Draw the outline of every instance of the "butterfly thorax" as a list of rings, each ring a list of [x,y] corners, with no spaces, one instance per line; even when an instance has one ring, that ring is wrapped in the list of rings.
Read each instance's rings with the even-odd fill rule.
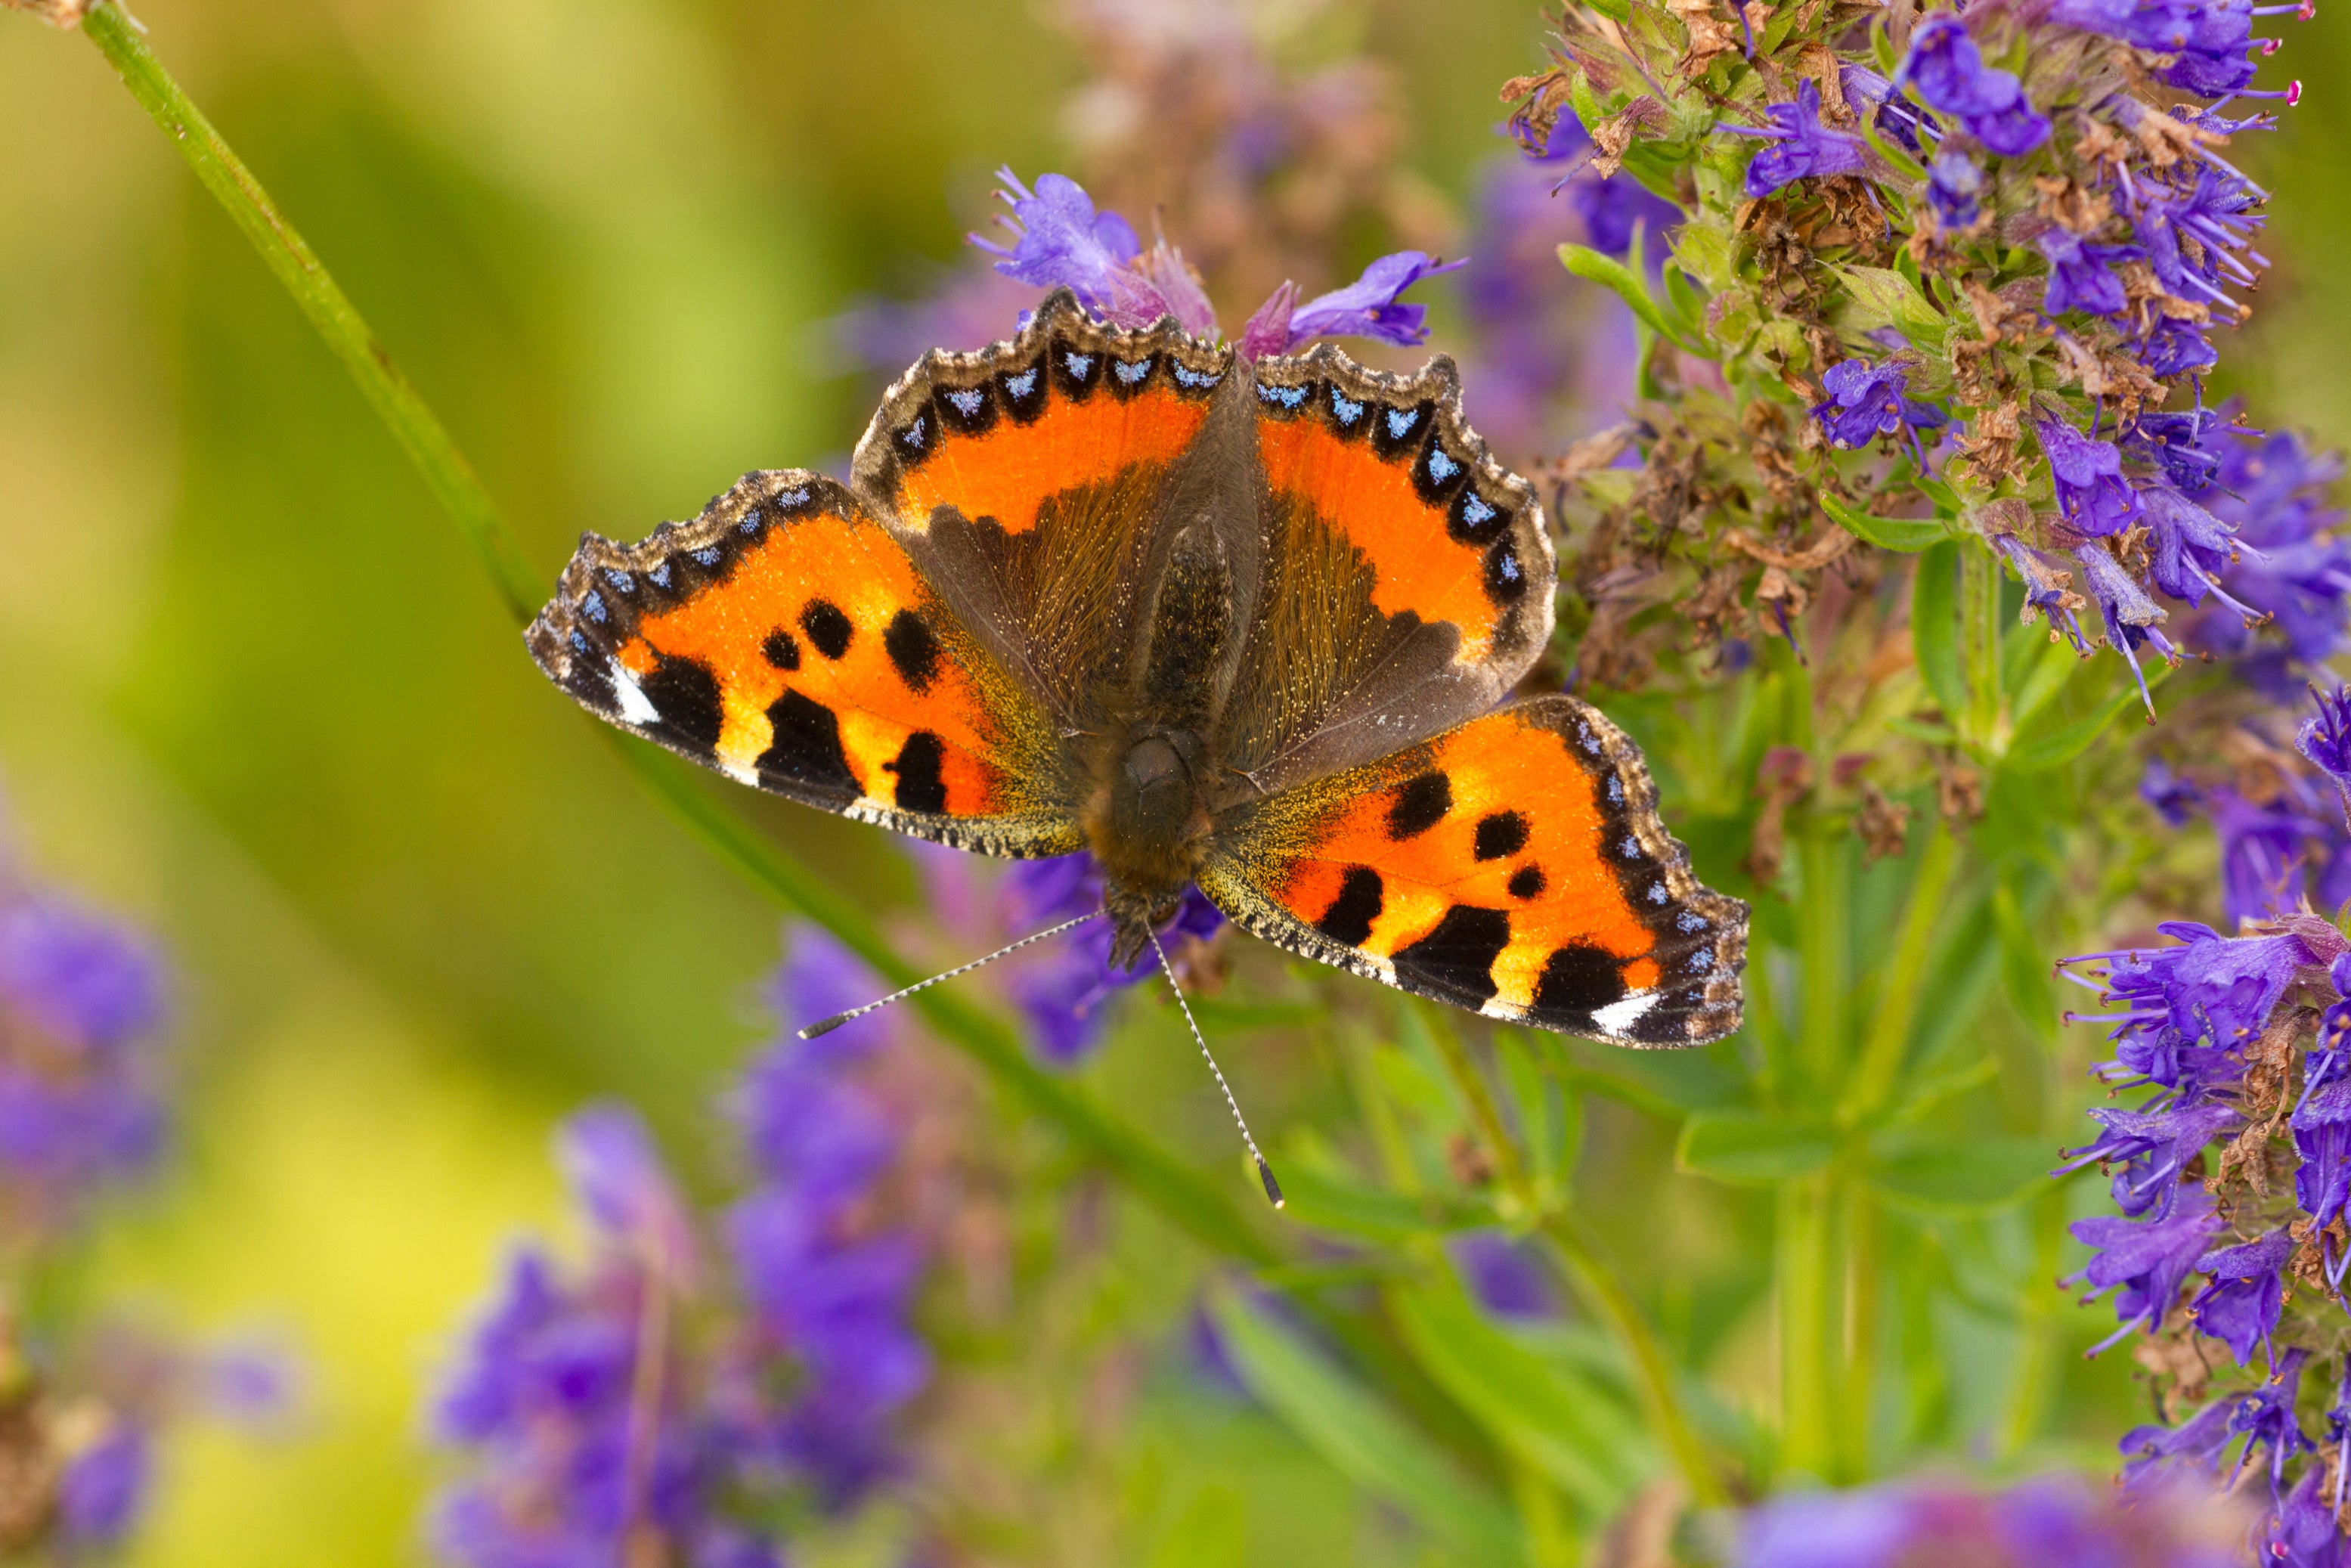
[[[1116,925],[1113,961],[1130,963],[1147,944],[1149,929],[1173,916],[1176,902],[1198,869],[1213,830],[1207,801],[1217,767],[1210,737],[1228,677],[1227,655],[1233,638],[1233,574],[1217,528],[1205,516],[1174,531],[1166,568],[1144,622],[1149,631],[1138,662],[1141,674],[1122,722],[1111,726],[1096,768],[1095,806],[1085,821],[1091,849],[1104,873],[1106,906]]]

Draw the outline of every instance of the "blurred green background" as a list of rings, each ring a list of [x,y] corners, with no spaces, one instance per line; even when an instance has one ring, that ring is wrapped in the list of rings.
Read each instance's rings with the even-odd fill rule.
[[[104,1228],[91,1289],[194,1325],[281,1322],[313,1359],[316,1397],[300,1441],[272,1448],[196,1430],[176,1436],[141,1563],[413,1563],[415,1509],[434,1471],[417,1410],[449,1333],[515,1229],[559,1222],[545,1138],[553,1119],[590,1094],[629,1095],[684,1152],[707,1147],[712,1094],[768,1027],[755,988],[777,951],[777,915],[641,797],[582,717],[543,685],[466,550],[324,348],[91,48],[22,16],[0,16],[0,772],[18,849],[33,867],[152,923],[180,966],[186,1134],[173,1174]],[[869,412],[824,323],[865,295],[910,290],[984,218],[996,164],[1032,173],[1063,160],[1060,111],[1081,66],[1050,15],[1019,0],[152,0],[138,8],[154,46],[272,190],[453,430],[550,575],[583,528],[631,538],[694,510],[746,468],[828,461],[852,444]],[[2232,371],[2262,416],[2351,440],[2351,302],[2335,272],[2351,242],[2351,31],[2326,11],[2291,37],[2310,94],[2255,161],[2278,194],[2265,250],[2279,262]],[[1524,0],[1385,1],[1334,13],[1342,34],[1395,67],[1413,120],[1405,156],[1457,203],[1496,142],[1497,84],[1541,61],[1541,16]],[[875,905],[915,909],[917,883],[883,835],[778,803],[755,804],[769,830]],[[1179,1131],[1217,1159],[1223,1130],[1187,1103]],[[1215,1439],[1238,1471],[1273,1437],[1231,1429]]]

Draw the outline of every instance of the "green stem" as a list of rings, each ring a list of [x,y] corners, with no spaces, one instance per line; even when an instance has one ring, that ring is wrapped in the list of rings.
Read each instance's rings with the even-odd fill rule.
[[[1848,1127],[1865,1121],[1885,1108],[1902,1068],[1934,930],[1939,919],[1956,863],[1956,840],[1938,815],[1928,829],[1928,839],[1913,878],[1909,900],[1893,953],[1875,988],[1876,1002],[1838,1118]]]
[[[518,542],[472,467],[303,238],[275,207],[264,189],[149,49],[138,27],[113,0],[99,0],[81,26],[308,316],[468,539],[514,619],[528,622],[547,591]],[[1017,1035],[1001,1021],[940,988],[914,999],[933,1026],[1181,1228],[1214,1249],[1259,1264],[1280,1255],[1216,1186],[1029,1061]],[[648,790],[747,880],[825,928],[896,986],[920,977],[896,956],[857,905],[716,801],[676,764],[652,748],[615,737],[624,761]]]
[[[1844,1221],[1845,1333],[1842,1352],[1841,1409],[1838,1481],[1848,1485],[1868,1478],[1880,1319],[1880,1218],[1876,1199],[1865,1181],[1845,1175],[1835,1184]]]
[[[1833,1281],[1829,1177],[1824,1175],[1779,1184],[1776,1250],[1780,1354],[1781,1434],[1780,1469],[1829,1480],[1834,1473],[1836,1456],[1832,1391],[1835,1385],[1836,1347],[1832,1339]]]
[[[1670,1362],[1648,1318],[1606,1259],[1599,1239],[1571,1210],[1541,1208],[1522,1156],[1508,1131],[1496,1099],[1452,1021],[1417,1002],[1449,1077],[1465,1101],[1498,1176],[1525,1214],[1541,1216],[1540,1232],[1551,1244],[1563,1273],[1590,1312],[1613,1333],[1632,1361],[1642,1402],[1652,1427],[1670,1452],[1699,1507],[1721,1506],[1729,1492],[1682,1406]]]
[[[1842,1077],[1847,1048],[1848,932],[1850,920],[1848,841],[1844,834],[1830,836],[1816,823],[1806,823],[1798,839],[1802,882],[1797,914],[1802,1012],[1798,1031],[1804,1074],[1813,1092],[1833,1092]]]
[[[1990,549],[1980,540],[1962,541],[1960,547],[1960,626],[1969,707],[1964,727],[1967,737],[1980,745],[1994,744],[2001,725],[2001,678],[2000,571]]]

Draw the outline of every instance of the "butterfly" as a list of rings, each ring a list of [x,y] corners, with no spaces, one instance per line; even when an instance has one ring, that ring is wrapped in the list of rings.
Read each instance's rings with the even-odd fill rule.
[[[1701,885],[1663,821],[1636,746],[1592,706],[1563,693],[1506,701],[1552,636],[1556,564],[1535,494],[1493,459],[1462,417],[1457,371],[1441,356],[1409,378],[1368,371],[1332,346],[1249,361],[1166,320],[1130,332],[1098,323],[1066,288],[1050,295],[1014,338],[977,353],[930,352],[888,390],[841,483],[804,468],[750,473],[700,514],[629,547],[587,534],[527,639],[545,674],[595,715],[750,786],[936,842],[1007,858],[1092,852],[1102,873],[1116,964],[1133,963],[1193,883],[1236,925],[1290,952],[1492,1018],[1634,1045],[1698,1046],[1739,1027],[1747,906]]]

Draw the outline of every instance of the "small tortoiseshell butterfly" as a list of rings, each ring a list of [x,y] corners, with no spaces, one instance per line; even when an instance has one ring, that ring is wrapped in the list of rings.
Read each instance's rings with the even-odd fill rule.
[[[841,484],[806,469],[752,473],[691,521],[630,548],[588,535],[527,639],[545,674],[598,716],[751,786],[951,846],[1010,858],[1091,852],[1103,871],[1118,962],[1132,961],[1194,882],[1236,924],[1292,952],[1489,1017],[1629,1044],[1690,1047],[1739,1026],[1747,907],[1700,884],[1662,822],[1636,747],[1593,707],[1562,694],[1504,703],[1553,629],[1554,556],[1531,486],[1499,467],[1461,418],[1456,370],[1441,356],[1409,379],[1368,371],[1332,347],[1250,362],[1165,320],[1144,331],[1109,329],[1060,290],[1014,339],[976,354],[931,352],[889,390]]]

